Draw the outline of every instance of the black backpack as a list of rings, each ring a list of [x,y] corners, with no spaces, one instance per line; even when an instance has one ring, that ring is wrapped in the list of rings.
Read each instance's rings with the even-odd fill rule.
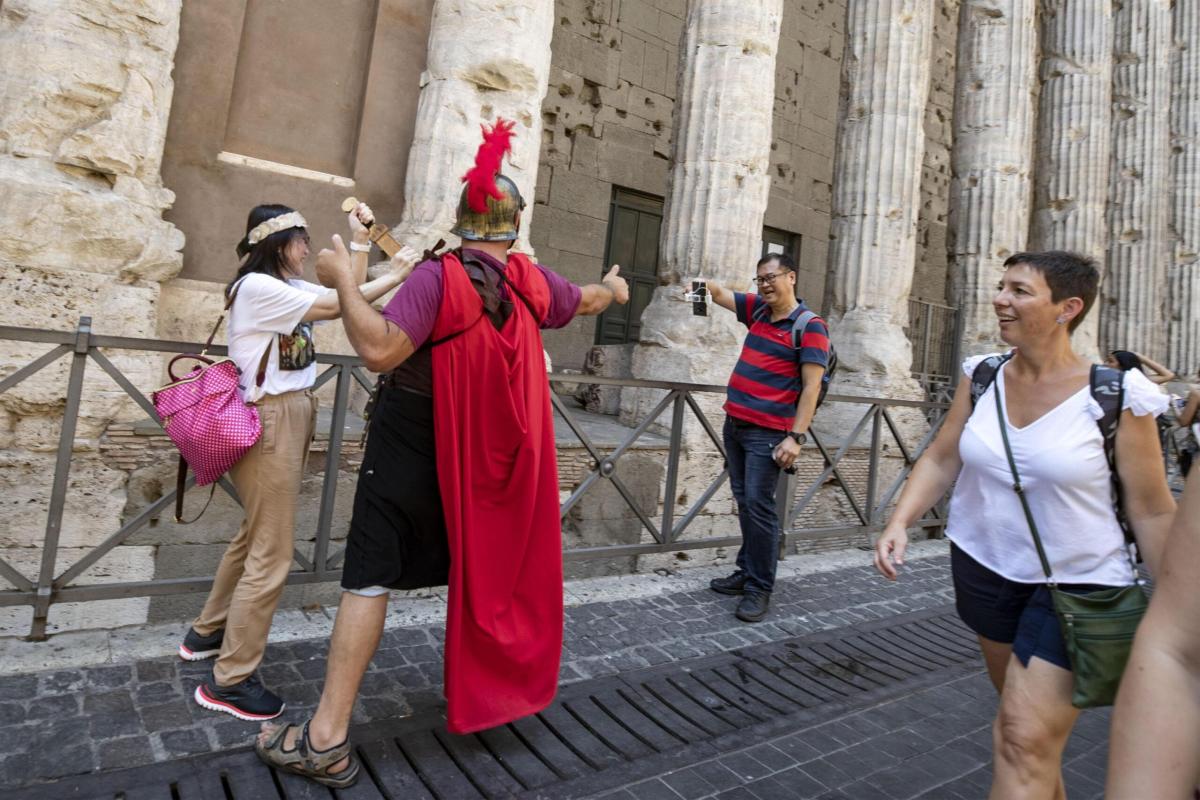
[[[1091,394],[1102,410],[1103,415],[1097,422],[1102,436],[1104,453],[1110,472],[1110,482],[1115,514],[1127,542],[1132,544],[1136,542],[1123,505],[1120,481],[1116,463],[1116,434],[1123,406],[1124,392],[1124,374],[1121,370],[1103,365],[1095,364],[1091,367],[1089,381]],[[1001,366],[1013,357],[1013,352],[989,356],[980,362],[971,374],[970,394],[972,409],[995,379]]]

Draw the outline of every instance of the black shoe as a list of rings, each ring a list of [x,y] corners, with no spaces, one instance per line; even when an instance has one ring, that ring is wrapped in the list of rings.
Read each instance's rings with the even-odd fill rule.
[[[742,594],[747,580],[747,576],[745,572],[738,570],[728,577],[722,578],[717,578],[710,581],[710,589],[721,594],[732,595],[737,595]]]
[[[266,688],[254,673],[241,682],[229,687],[219,687],[211,676],[196,688],[194,695],[195,702],[206,709],[228,713],[242,720],[253,721],[269,720],[278,716],[283,712],[285,705],[282,699]]]
[[[738,619],[747,622],[759,622],[768,614],[770,594],[758,592],[745,592],[739,603],[735,614]]]
[[[181,659],[188,661],[197,661],[217,656],[223,643],[224,629],[222,628],[207,636],[202,636],[196,632],[194,628],[189,628],[183,642],[179,648],[179,655]]]

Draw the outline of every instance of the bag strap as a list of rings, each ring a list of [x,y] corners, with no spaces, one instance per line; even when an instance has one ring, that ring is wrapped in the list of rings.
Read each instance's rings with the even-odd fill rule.
[[[1001,366],[1013,357],[1013,352],[989,356],[978,363],[972,373],[971,378],[970,393],[972,409],[994,381]]]
[[[212,345],[218,331],[234,301],[241,284],[247,276],[244,276],[234,283],[224,305],[223,310],[206,341],[203,349],[201,355],[206,355],[207,351]]]
[[[181,524],[190,524],[198,520],[205,512],[212,501],[217,483],[213,482],[208,500],[198,514],[191,520],[183,520],[183,506],[188,466],[186,460],[180,455],[177,474],[175,514],[175,522]]]
[[[1112,499],[1118,522],[1128,543],[1136,543],[1124,507],[1119,476],[1117,469],[1116,444],[1117,431],[1124,405],[1124,373],[1120,370],[1102,365],[1093,365],[1090,370],[1089,383],[1091,394],[1103,412],[1098,422],[1102,437],[1105,456],[1109,468]]]
[[[1005,416],[1001,394],[998,384],[993,393],[995,398],[998,420],[1007,459],[1013,479],[1012,487],[1019,499],[1037,550],[1038,556],[1049,587],[1053,589],[1056,584],[1053,578],[1051,568],[1047,557],[1033,516],[1024,492],[1007,433],[1007,422]],[[996,377],[994,373],[992,379]]]

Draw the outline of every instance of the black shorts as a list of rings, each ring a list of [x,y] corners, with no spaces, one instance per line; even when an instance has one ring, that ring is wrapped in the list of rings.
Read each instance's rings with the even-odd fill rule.
[[[993,641],[1012,645],[1014,653],[1025,667],[1034,656],[1065,669],[1071,669],[1063,638],[1050,593],[1044,584],[1028,584],[1008,580],[976,561],[964,551],[951,543],[951,561],[957,611],[965,624],[980,636]],[[1090,592],[1108,587],[1086,584],[1059,584],[1060,589],[1075,592]]]
[[[349,590],[380,586],[395,589],[410,589],[447,585],[449,552],[437,474],[433,422],[432,398],[387,385],[382,389],[370,419],[367,444],[357,482],[341,586]]]

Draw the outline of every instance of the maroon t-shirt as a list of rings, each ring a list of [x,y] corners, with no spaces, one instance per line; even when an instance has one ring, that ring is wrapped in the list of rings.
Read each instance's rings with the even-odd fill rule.
[[[442,265],[440,261],[427,260],[416,267],[384,308],[382,316],[396,325],[408,335],[417,351],[395,371],[395,380],[406,389],[427,395],[432,395],[432,361],[429,341],[440,307],[443,285]],[[575,317],[581,298],[581,289],[542,265],[534,264],[545,278],[550,291],[551,300],[548,312],[539,325],[544,329],[553,329],[565,327]],[[501,272],[506,265],[482,251],[464,248],[464,257],[482,262]],[[511,301],[507,287],[501,283],[500,294],[503,299]]]

